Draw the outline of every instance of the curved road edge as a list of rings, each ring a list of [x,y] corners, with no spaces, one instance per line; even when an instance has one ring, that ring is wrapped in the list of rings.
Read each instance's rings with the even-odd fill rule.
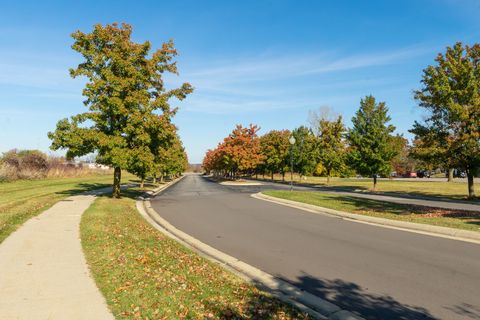
[[[362,215],[345,212],[318,206],[280,198],[269,196],[260,192],[251,195],[253,198],[295,208],[301,210],[317,214],[331,215],[355,222],[362,223],[372,224],[380,227],[389,228],[427,235],[445,238],[455,240],[473,243],[480,244],[480,233],[478,232],[464,230],[410,222],[400,221],[381,218]]]
[[[319,298],[269,274],[242,261],[226,254],[204,243],[176,228],[160,216],[152,207],[148,199],[140,199],[136,201],[137,209],[144,219],[148,222],[155,228],[167,236],[175,240],[213,262],[240,276],[244,279],[263,289],[268,291],[281,300],[291,304],[303,311],[318,319],[335,320],[362,320],[364,319],[327,301]],[[162,187],[162,188],[150,194],[159,194],[182,179],[182,177]]]

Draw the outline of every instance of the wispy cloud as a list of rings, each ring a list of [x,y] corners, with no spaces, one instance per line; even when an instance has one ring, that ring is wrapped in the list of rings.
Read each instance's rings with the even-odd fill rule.
[[[377,87],[395,83],[391,76],[385,75],[374,79],[362,78],[362,71],[381,66],[400,64],[429,52],[426,48],[418,46],[389,51],[366,54],[341,55],[328,52],[306,55],[270,56],[260,55],[256,57],[247,57],[200,66],[191,66],[184,72],[180,78],[171,79],[176,85],[183,80],[191,82],[197,90],[193,96],[188,98],[184,105],[186,110],[200,112],[226,114],[230,113],[249,112],[260,110],[277,110],[302,106],[324,104],[326,99],[338,101],[366,86]],[[359,70],[358,74],[354,73],[341,77],[341,73],[350,70]]]
[[[386,75],[374,79],[360,78],[353,73],[346,78],[334,75],[348,70],[365,69],[402,63],[427,52],[424,47],[417,46],[390,51],[344,55],[330,51],[300,55],[296,54],[281,55],[263,54],[235,58],[196,65],[185,66],[180,77],[168,77],[166,83],[175,86],[184,81],[189,81],[195,86],[196,92],[181,105],[186,111],[221,114],[250,112],[259,110],[268,111],[324,104],[327,99],[338,101],[347,96],[344,92],[348,91],[350,95],[355,94],[355,89],[369,85],[374,86],[385,85],[393,82]],[[21,91],[23,96],[57,99],[79,99],[83,82],[70,79],[66,65],[74,65],[63,57],[58,64],[44,63],[42,57],[18,57],[12,60],[12,54],[8,53],[10,59],[2,59],[11,63],[0,63],[0,85],[31,88],[35,89],[28,92]],[[0,57],[5,56],[5,51]]]
[[[184,75],[193,81],[198,80],[216,82],[229,82],[252,81],[287,78],[299,76],[309,75],[371,67],[400,63],[407,60],[428,52],[426,48],[416,46],[385,52],[378,52],[367,54],[340,55],[333,52],[328,52],[304,55],[293,54],[286,56],[268,56],[262,55],[227,61],[223,61],[219,64],[213,64],[205,66],[198,70],[192,70]]]

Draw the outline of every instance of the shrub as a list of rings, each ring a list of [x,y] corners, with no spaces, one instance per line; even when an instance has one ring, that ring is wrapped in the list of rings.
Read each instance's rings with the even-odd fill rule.
[[[0,181],[10,181],[20,179],[32,179],[51,178],[74,177],[89,175],[95,172],[109,173],[108,171],[102,170],[93,170],[82,165],[66,161],[66,159],[62,157],[50,157],[38,150],[19,150],[14,149],[4,153],[0,160]]]

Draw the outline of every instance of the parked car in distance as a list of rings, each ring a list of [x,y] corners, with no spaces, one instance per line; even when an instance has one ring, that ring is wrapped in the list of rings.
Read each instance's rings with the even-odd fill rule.
[[[415,178],[417,177],[417,173],[415,172],[408,171],[402,176],[405,178]]]
[[[456,178],[466,178],[466,172],[458,169],[454,169],[453,172],[453,177]],[[448,177],[448,171],[446,171],[445,177],[449,178]]]
[[[465,171],[455,170],[454,173],[454,177],[461,178],[466,178],[467,176]]]
[[[430,178],[431,176],[431,175],[430,171],[426,170],[420,170],[416,172],[417,177],[420,178]]]

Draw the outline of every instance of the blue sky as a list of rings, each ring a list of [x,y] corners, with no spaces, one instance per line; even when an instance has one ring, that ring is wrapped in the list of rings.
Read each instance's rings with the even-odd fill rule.
[[[83,111],[81,91],[84,81],[70,78],[67,70],[81,61],[79,55],[70,48],[72,41],[70,34],[76,30],[89,31],[95,23],[127,22],[133,25],[135,41],[150,40],[155,48],[168,39],[174,39],[178,51],[179,77],[168,77],[168,85],[173,87],[186,80],[195,87],[195,92],[183,102],[174,104],[181,108],[175,120],[191,162],[200,162],[206,149],[214,147],[237,124],[258,124],[264,133],[272,129],[293,128],[307,123],[308,112],[326,106],[343,115],[348,126],[361,98],[370,93],[388,104],[396,131],[406,135],[414,120],[421,119],[422,114],[412,97],[412,91],[418,87],[422,69],[433,62],[434,57],[447,46],[459,41],[471,44],[480,40],[480,2],[467,0],[367,1],[284,1],[280,0],[204,1],[97,1],[4,1],[0,10],[0,152],[15,148],[32,148],[48,151],[49,143],[46,132],[53,130],[58,120]]]

